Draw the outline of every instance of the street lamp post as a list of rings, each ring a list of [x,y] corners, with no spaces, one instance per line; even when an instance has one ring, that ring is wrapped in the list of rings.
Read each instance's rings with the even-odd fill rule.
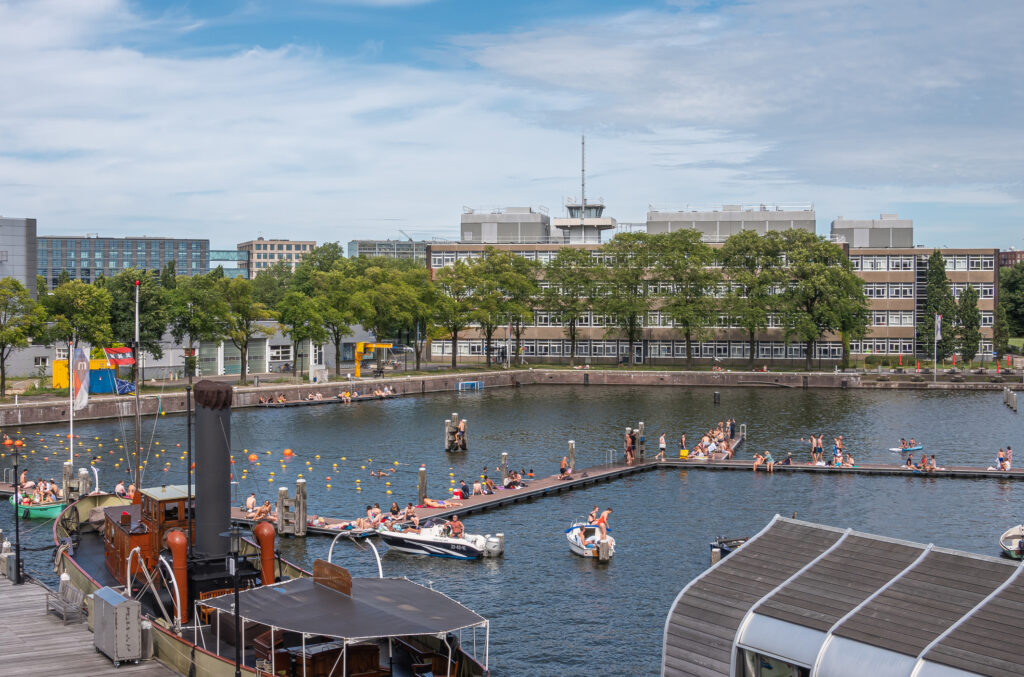
[[[232,525],[228,531],[220,535],[229,537],[229,544],[230,556],[228,560],[229,572],[232,576],[234,600],[234,635],[235,657],[235,677],[241,677],[241,632],[239,598],[238,565],[238,557],[241,545],[241,528],[236,525]]]

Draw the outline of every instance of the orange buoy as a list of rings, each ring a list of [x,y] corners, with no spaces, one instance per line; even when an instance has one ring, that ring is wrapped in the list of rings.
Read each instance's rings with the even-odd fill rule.
[[[15,440],[14,442],[14,446],[23,446],[24,444],[25,443],[21,440]]]
[[[249,454],[248,459],[251,462],[255,462],[258,460],[258,456],[255,454]]]
[[[285,448],[283,451],[283,455],[286,457],[290,457],[294,455],[293,451],[289,448]]]

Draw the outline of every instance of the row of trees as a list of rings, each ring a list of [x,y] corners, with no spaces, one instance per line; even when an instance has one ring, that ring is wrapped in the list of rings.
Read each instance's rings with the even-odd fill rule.
[[[172,261],[160,274],[132,269],[90,284],[65,278],[50,292],[41,278],[37,301],[15,279],[0,280],[0,397],[5,393],[7,358],[30,341],[101,345],[127,344],[133,339],[135,284],[139,281],[141,348],[160,358],[165,331],[187,347],[188,373],[193,371],[199,342],[228,340],[241,352],[241,381],[245,383],[250,342],[271,332],[266,321],[276,321],[293,344],[293,359],[298,359],[298,344],[308,341],[333,345],[336,374],[340,369],[342,341],[358,323],[377,337],[399,337],[414,348],[417,369],[429,338],[451,338],[454,368],[460,336],[472,326],[483,336],[488,364],[499,328],[510,327],[518,353],[525,327],[533,323],[535,311],[546,311],[570,341],[570,361],[575,362],[579,330],[588,312],[607,318],[607,334],[627,340],[630,356],[642,333],[649,312],[658,311],[671,321],[687,344],[687,360],[693,366],[693,344],[710,336],[723,317],[748,335],[751,365],[755,362],[757,334],[771,326],[780,326],[787,341],[805,342],[808,369],[814,354],[814,343],[827,333],[839,333],[847,360],[850,341],[864,337],[870,318],[861,283],[839,246],[805,231],[735,234],[716,250],[700,239],[699,233],[687,229],[665,234],[621,233],[595,251],[563,246],[546,265],[496,248],[438,271],[433,281],[421,263],[379,258],[346,259],[338,242],[318,246],[293,270],[282,261],[251,280],[225,277],[220,268],[205,276],[176,276]],[[936,251],[929,264],[927,311],[919,322],[919,342],[930,345],[935,312],[949,318],[939,346],[940,358],[958,350],[966,360],[976,356],[981,335],[976,293],[969,287],[955,304],[946,279],[942,256]]]

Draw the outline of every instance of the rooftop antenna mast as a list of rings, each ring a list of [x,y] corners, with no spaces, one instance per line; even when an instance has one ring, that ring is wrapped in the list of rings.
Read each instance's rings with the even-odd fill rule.
[[[585,135],[581,134],[581,217],[581,237],[584,237],[585,231],[585,211],[586,207],[585,186]]]

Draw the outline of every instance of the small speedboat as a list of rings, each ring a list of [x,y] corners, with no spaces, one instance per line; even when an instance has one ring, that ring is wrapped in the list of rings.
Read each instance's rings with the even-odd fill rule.
[[[1024,559],[1024,525],[1017,525],[1004,532],[1000,538],[1000,544],[1004,555],[1010,558],[1018,560]]]
[[[10,496],[9,501],[19,512],[19,514],[22,518],[39,519],[50,519],[58,517],[67,505],[65,502],[55,502],[36,504],[22,504],[16,505],[14,496]]]
[[[581,520],[573,523],[566,531],[566,535],[571,552],[583,557],[590,557],[605,561],[610,560],[615,551],[615,539],[610,535],[604,540],[600,540],[600,531],[596,524],[589,524]]]
[[[464,534],[462,538],[452,538],[448,521],[436,522],[428,521],[418,530],[412,529],[410,525],[398,525],[392,528],[382,524],[378,529],[378,533],[382,539],[390,548],[406,553],[467,560],[502,556],[504,548],[504,535],[500,533],[493,535]]]
[[[924,449],[923,445],[918,444],[918,445],[907,447],[900,447],[890,448],[889,450],[893,452],[901,453],[921,451]]]

